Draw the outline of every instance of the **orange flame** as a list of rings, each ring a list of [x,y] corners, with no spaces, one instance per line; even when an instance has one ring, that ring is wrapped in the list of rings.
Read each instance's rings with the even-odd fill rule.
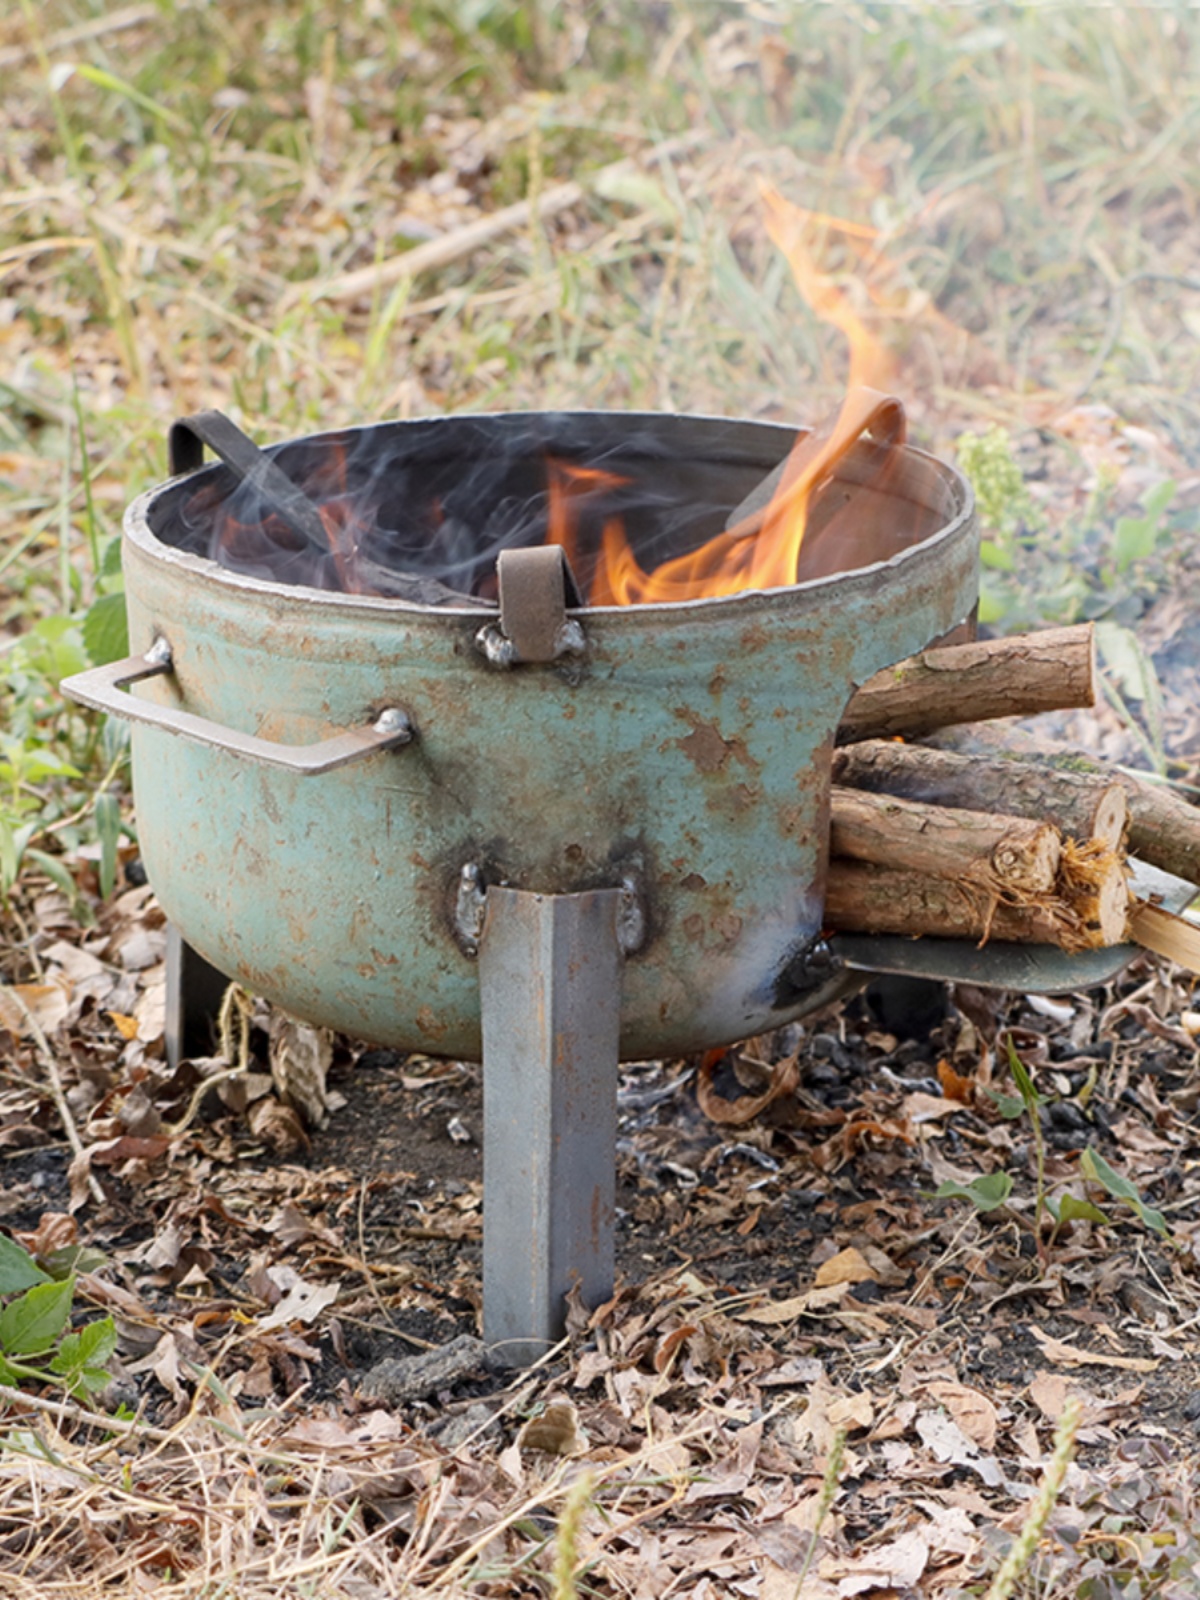
[[[845,227],[850,233],[873,235],[873,231],[801,210],[785,201],[773,188],[763,187],[767,229],[774,243],[786,256],[798,287],[818,317],[841,330],[850,348],[848,396],[831,428],[802,437],[788,459],[775,493],[763,511],[749,515],[693,552],[669,560],[648,573],[641,568],[618,517],[605,523],[599,566],[588,598],[590,604],[635,604],[687,600],[790,585],[797,581],[797,569],[812,500],[842,456],[861,437],[878,394],[864,402],[862,387],[887,383],[891,363],[860,317],[847,293],[822,271],[805,239],[812,225]],[[551,514],[548,542],[563,544],[570,560],[575,530],[572,512],[573,497],[621,481],[586,469],[567,468],[570,486],[560,466],[551,472],[550,493]]]

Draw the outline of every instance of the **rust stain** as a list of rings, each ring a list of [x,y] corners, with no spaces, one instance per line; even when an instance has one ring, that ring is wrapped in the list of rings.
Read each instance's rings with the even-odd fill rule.
[[[694,892],[705,890],[708,886],[707,881],[700,873],[690,872],[681,882],[680,886],[682,890]]]
[[[716,951],[728,948],[740,938],[744,925],[743,918],[734,911],[714,913],[707,917],[698,911],[683,919],[682,926],[686,937],[706,951]]]
[[[779,831],[783,838],[794,844],[802,845],[807,843],[811,835],[809,825],[811,814],[809,808],[797,803],[788,803],[777,809]]]
[[[444,1036],[447,1030],[446,1023],[439,1021],[433,1009],[427,1004],[420,1007],[416,1014],[414,1019],[422,1034],[436,1042]]]
[[[673,741],[693,763],[701,773],[710,774],[722,771],[731,759],[754,772],[761,770],[761,764],[751,757],[742,738],[736,736],[726,740],[716,724],[702,720],[696,713],[681,707],[673,713],[691,726],[691,732],[683,738]]]
[[[750,812],[756,809],[763,796],[761,786],[739,783],[708,796],[706,803],[707,809],[728,824],[743,820]]]
[[[720,771],[725,765],[731,753],[730,745],[712,725],[697,723],[689,735],[674,742],[702,773],[712,773]]]

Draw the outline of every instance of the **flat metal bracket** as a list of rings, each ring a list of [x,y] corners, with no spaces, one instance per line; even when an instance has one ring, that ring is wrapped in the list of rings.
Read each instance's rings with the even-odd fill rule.
[[[528,1365],[564,1335],[567,1294],[577,1283],[585,1305],[596,1306],[612,1294],[615,1258],[615,1160],[622,953],[617,929],[623,891],[614,888],[567,895],[547,895],[489,886],[479,957],[482,1010],[484,1134],[483,1332],[499,1357],[513,1365]]]

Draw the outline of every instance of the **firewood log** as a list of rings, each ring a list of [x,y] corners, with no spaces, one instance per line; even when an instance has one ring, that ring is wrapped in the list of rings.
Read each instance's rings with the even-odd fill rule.
[[[1010,903],[976,884],[903,869],[837,858],[829,860],[824,916],[829,927],[839,932],[964,938],[983,943],[990,939],[1022,943],[1051,944],[1072,952],[1121,944],[1127,936],[1128,892],[1120,856],[1098,845],[1073,864],[1072,874],[1061,878],[1054,891]]]
[[[1091,623],[1010,637],[927,649],[872,676],[853,696],[838,727],[837,742],[843,745],[869,738],[901,736],[913,738],[950,725],[1096,704],[1095,643]]]
[[[1060,771],[1021,761],[974,758],[944,750],[883,740],[870,740],[834,752],[833,783],[919,802],[1029,818],[1051,823],[1065,835],[1081,840],[1098,839],[1115,848],[1120,847],[1128,818],[1127,789],[1115,778]],[[1197,844],[1200,848],[1200,813],[1196,813]],[[1162,865],[1154,856],[1136,850],[1143,858]]]
[[[931,875],[963,880],[993,894],[1034,895],[1052,891],[1062,858],[1062,841],[1057,829],[1046,822],[915,802],[836,786],[832,789],[830,854],[886,866],[899,866]]]
[[[1164,783],[1111,767],[1083,753],[1039,739],[1019,728],[972,728],[937,734],[937,750],[971,758],[970,767],[977,771],[983,761],[998,768],[998,779],[1012,789],[1013,774],[1030,769],[1043,773],[1047,788],[1064,794],[1069,786],[1081,793],[1089,786],[1119,784],[1125,793],[1129,816],[1129,851],[1138,858],[1193,883],[1200,884],[1200,810]],[[1036,780],[1017,779],[1019,786]]]

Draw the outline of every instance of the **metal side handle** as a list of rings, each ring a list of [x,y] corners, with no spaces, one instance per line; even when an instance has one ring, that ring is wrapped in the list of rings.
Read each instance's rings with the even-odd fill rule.
[[[120,691],[130,684],[173,671],[170,645],[160,636],[144,655],[137,655],[62,679],[61,692],[80,704],[300,775],[317,775],[360,761],[382,750],[398,748],[411,742],[416,734],[408,713],[398,708],[385,708],[371,725],[346,731],[311,745],[296,746],[242,733],[203,717],[133,697]]]

